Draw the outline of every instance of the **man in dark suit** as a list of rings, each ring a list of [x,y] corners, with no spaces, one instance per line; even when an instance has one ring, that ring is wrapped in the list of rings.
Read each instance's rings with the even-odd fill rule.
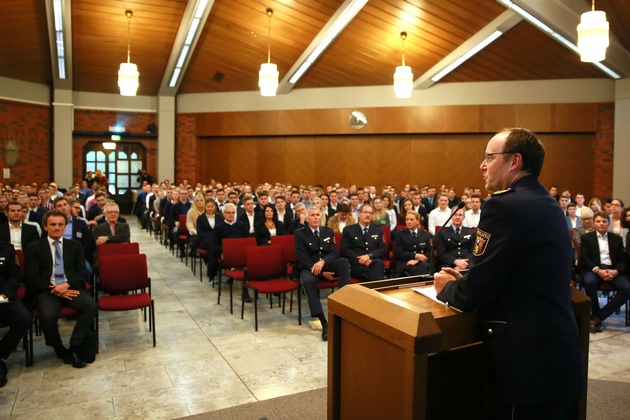
[[[21,301],[17,299],[17,292],[19,285],[19,268],[16,262],[16,254],[12,245],[6,242],[0,242],[0,321],[3,325],[10,327],[0,342],[0,389],[7,384],[7,367],[3,359],[7,359],[12,352],[16,349],[19,342],[25,335],[29,329],[32,323],[32,316]]]
[[[318,280],[334,281],[338,278],[339,287],[349,284],[350,272],[349,261],[345,258],[337,258],[337,248],[334,241],[334,232],[328,227],[320,226],[321,218],[320,208],[311,207],[307,213],[307,227],[295,231],[295,251],[299,266],[301,282],[308,300],[311,316],[319,319],[322,325],[322,341],[328,341],[328,324],[321,305],[317,284]]]
[[[119,216],[120,212],[119,207],[115,202],[110,202],[104,205],[103,211],[106,221],[94,227],[92,233],[97,247],[105,243],[123,243],[130,242],[130,229],[128,224],[119,221]]]
[[[286,208],[286,199],[283,195],[279,195],[275,197],[275,204],[278,220],[280,222],[284,225],[285,231],[289,231],[291,223],[293,219],[293,214],[291,210]]]
[[[33,192],[28,194],[28,214],[27,219],[28,221],[37,223],[41,225],[41,223],[43,216],[48,210],[48,209],[39,206],[41,199],[38,194]]]
[[[70,205],[65,197],[56,197],[53,202],[56,210],[61,211],[66,216],[67,222],[64,232],[63,237],[69,240],[75,240],[81,243],[83,248],[86,265],[86,281],[90,280],[93,273],[92,266],[94,247],[95,247],[93,237],[90,229],[85,221],[73,216],[70,211],[71,209]]]
[[[30,244],[25,253],[27,300],[39,311],[41,328],[45,338],[46,344],[53,347],[57,356],[67,364],[71,364],[76,368],[86,367],[83,354],[83,345],[92,327],[97,308],[96,303],[84,289],[86,275],[83,248],[79,242],[62,238],[66,224],[66,216],[60,211],[52,210],[45,215],[43,221],[47,236]],[[70,339],[70,349],[64,347],[58,329],[58,315],[62,305],[71,307],[77,311],[77,321]]]
[[[484,205],[478,228],[469,272],[465,275],[448,267],[435,275],[435,287],[440,300],[464,311],[476,311],[484,337],[486,353],[487,394],[491,398],[485,418],[570,418],[573,404],[585,391],[586,374],[575,317],[573,313],[569,280],[571,274],[572,250],[562,210],[537,179],[542,168],[545,153],[543,143],[532,133],[520,127],[501,131],[489,141],[480,167],[487,190],[494,195]]]
[[[587,294],[591,300],[592,309],[591,328],[592,333],[603,331],[603,321],[627,302],[630,297],[630,281],[627,275],[627,265],[622,238],[618,235],[607,231],[609,224],[606,214],[600,211],[595,213],[594,218],[595,231],[590,232],[581,236],[580,252],[584,286]],[[608,302],[604,308],[600,308],[597,292],[598,286],[602,281],[612,285],[617,291],[613,299]],[[602,253],[602,248],[608,251]]]
[[[92,222],[99,215],[103,214],[102,210],[107,200],[106,193],[100,192],[95,195],[95,201],[94,199],[95,204],[90,207],[87,211],[87,217],[88,221]]]
[[[424,205],[428,213],[429,213],[435,208],[437,204],[437,200],[435,196],[436,192],[436,188],[434,187],[429,187],[427,191],[427,197],[425,197],[421,199],[422,204]]]
[[[237,217],[237,220],[243,223],[247,226],[248,232],[252,237],[254,233],[254,229],[255,225],[264,221],[264,219],[261,213],[255,211],[255,207],[256,205],[252,195],[246,195],[243,200],[243,207],[245,211],[244,213]]]
[[[472,256],[473,248],[476,238],[476,232],[471,228],[463,227],[464,213],[464,208],[455,211],[451,219],[451,226],[444,227],[435,234],[435,242],[437,257],[437,263],[436,270],[442,267],[451,267],[457,270],[465,270],[469,268],[469,261]]]
[[[10,223],[0,225],[0,241],[11,243],[16,250],[25,250],[28,244],[41,238],[36,227],[22,222],[22,205],[15,201],[9,203],[7,206],[7,216]]]
[[[364,281],[378,280],[384,278],[384,264],[382,259],[386,256],[386,249],[383,234],[383,230],[370,222],[373,214],[373,208],[368,204],[363,204],[358,208],[359,223],[347,226],[343,230],[341,245],[341,256],[347,258],[350,264],[352,277]]]

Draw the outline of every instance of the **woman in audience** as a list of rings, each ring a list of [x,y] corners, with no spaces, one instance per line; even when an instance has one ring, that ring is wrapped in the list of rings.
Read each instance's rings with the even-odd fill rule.
[[[97,169],[94,175],[93,181],[92,182],[104,187],[107,187],[108,183],[108,179],[107,178],[103,173],[101,169]]]
[[[406,228],[399,232],[394,246],[397,263],[395,271],[395,277],[408,276],[412,276],[429,273],[430,269],[430,258],[432,251],[432,244],[430,234],[420,228],[420,214],[413,210],[407,210],[405,218]]]
[[[192,205],[186,214],[186,227],[189,233],[189,240],[191,244],[191,256],[194,252],[194,250],[198,245],[197,220],[200,215],[204,213],[205,209],[205,197],[200,193],[194,196]]]
[[[256,224],[254,228],[254,235],[258,245],[269,245],[271,242],[271,237],[278,235],[279,236],[286,234],[283,223],[277,222],[277,215],[276,210],[271,204],[266,204],[263,208],[264,220]],[[317,199],[317,200],[321,206],[321,200]],[[313,202],[315,202],[314,198]]]
[[[611,205],[611,218],[609,227],[608,231],[616,234],[621,236],[623,240],[625,246],[626,236],[628,232],[628,229],[622,226],[622,214],[624,206],[624,202],[620,199],[613,199]]]
[[[383,203],[381,197],[376,196],[372,201],[372,206],[374,211],[372,217],[372,222],[377,225],[381,226],[382,225],[390,225],[389,215],[386,208],[384,208]]]
[[[580,214],[581,226],[577,227],[573,231],[573,237],[572,235],[573,246],[576,251],[576,259],[577,257],[577,251],[579,248],[581,241],[581,236],[586,233],[591,232],[595,229],[593,219],[594,213],[591,209],[587,208],[583,208]]]
[[[384,194],[382,198],[383,207],[387,212],[389,216],[390,224],[390,229],[392,232],[395,231],[397,223],[397,217],[390,194]]]
[[[402,209],[397,219],[397,225],[396,230],[401,230],[405,229],[406,225],[406,213],[411,210],[413,210],[413,203],[411,199],[405,199],[402,205]]]
[[[197,218],[196,233],[197,231],[199,247],[203,249],[208,250],[211,244],[210,238],[212,232],[216,225],[224,220],[223,216],[217,212],[217,204],[212,198],[205,200],[205,212]]]
[[[600,199],[596,197],[592,198],[591,198],[588,204],[588,206],[593,212],[594,213],[598,211],[602,211],[602,207]]]
[[[627,244],[630,244],[630,207],[626,207],[622,212],[622,220],[621,222],[622,228],[626,229],[625,242],[626,246],[625,248],[628,261],[630,262],[630,246]]]
[[[466,211],[471,209],[471,202],[470,197],[466,194],[462,194],[460,201],[465,203],[465,208],[464,210]]]
[[[320,197],[314,196],[311,201],[311,207],[314,207],[320,209],[321,219],[321,225],[324,226],[326,225],[328,220],[328,216],[326,214],[326,208],[323,203],[323,202]]]

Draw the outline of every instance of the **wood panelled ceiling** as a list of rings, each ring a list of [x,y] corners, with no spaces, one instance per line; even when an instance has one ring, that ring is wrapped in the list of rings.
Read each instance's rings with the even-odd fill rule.
[[[295,89],[333,87],[391,85],[395,68],[401,61],[400,30],[408,31],[405,53],[406,61],[417,78],[507,10],[495,0],[370,0],[296,85]],[[345,1],[341,0],[215,0],[178,88],[178,93],[257,91],[258,69],[267,57],[267,7],[273,7],[271,61],[277,64],[281,80]],[[73,91],[118,93],[117,72],[120,63],[126,61],[127,39],[127,21],[124,10],[131,9],[134,13],[131,23],[131,61],[139,66],[140,78],[139,95],[157,95],[163,79],[170,78],[169,58],[176,44],[176,37],[190,0],[71,0],[71,70]],[[527,22],[522,20],[485,49],[443,79],[438,83],[588,78],[609,78],[592,64],[581,63],[578,56]],[[0,76],[9,78],[50,85],[54,83],[45,0],[3,0],[4,12],[0,18]],[[630,50],[630,1],[598,0],[597,9],[606,11],[611,31],[625,50]],[[583,3],[590,7],[590,0],[553,0],[568,3]],[[218,72],[223,76],[220,81],[214,79]]]

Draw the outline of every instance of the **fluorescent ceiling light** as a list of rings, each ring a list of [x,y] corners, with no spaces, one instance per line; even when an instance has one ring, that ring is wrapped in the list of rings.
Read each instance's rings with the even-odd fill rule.
[[[175,87],[177,83],[185,62],[191,49],[191,46],[197,35],[201,20],[203,16],[209,0],[200,0],[197,6],[181,51],[169,83],[169,87]]]
[[[469,50],[430,79],[434,82],[437,82],[445,76],[488,45],[502,35],[502,31],[497,30],[477,44]]]
[[[512,9],[526,20],[541,30],[551,36],[566,47],[573,51],[575,53],[579,55],[580,53],[576,45],[557,32],[534,16],[517,5],[510,0],[497,0],[506,7]],[[606,66],[598,62],[594,63],[591,63],[611,77],[619,80],[621,76]]]
[[[56,48],[57,55],[58,75],[60,79],[66,79],[65,56],[65,46],[64,42],[63,21],[62,0],[54,0],[53,5],[54,18],[55,26]]]
[[[308,69],[326,49],[335,38],[356,15],[361,10],[368,0],[355,0],[352,3],[335,21],[331,28],[326,33],[320,43],[316,46],[312,52],[289,79],[289,83],[294,84],[301,78]]]

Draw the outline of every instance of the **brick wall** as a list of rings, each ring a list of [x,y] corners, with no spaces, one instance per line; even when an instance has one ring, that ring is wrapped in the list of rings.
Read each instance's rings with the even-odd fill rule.
[[[8,139],[15,139],[18,145],[19,153],[17,164],[12,168],[8,179],[0,177],[0,183],[17,183],[22,184],[30,182],[36,182],[40,183],[49,181],[52,175],[51,160],[51,150],[50,133],[51,121],[50,108],[46,106],[0,100],[0,156],[0,167],[5,168],[3,146]]]
[[[120,125],[125,127],[126,131],[135,134],[146,133],[148,124],[156,124],[156,113],[124,112],[89,110],[75,110],[74,115],[74,130],[88,132],[104,132],[108,131],[110,126]],[[73,179],[79,181],[83,176],[83,147],[90,142],[102,142],[108,139],[101,137],[91,137],[73,137]],[[129,143],[138,143],[144,145],[147,151],[146,169],[150,174],[155,176],[157,172],[157,138],[137,139],[123,138],[123,141]]]
[[[593,193],[595,197],[599,197],[603,201],[612,195],[613,169],[614,147],[614,104],[600,104],[597,108],[597,130],[594,141],[593,148],[594,163],[593,176]]]
[[[176,139],[175,152],[176,156],[175,165],[175,182],[179,182],[184,179],[188,179],[192,184],[205,181],[199,179],[200,175],[199,168],[200,157],[198,155],[198,140],[196,136],[195,114],[177,114],[176,121]]]

